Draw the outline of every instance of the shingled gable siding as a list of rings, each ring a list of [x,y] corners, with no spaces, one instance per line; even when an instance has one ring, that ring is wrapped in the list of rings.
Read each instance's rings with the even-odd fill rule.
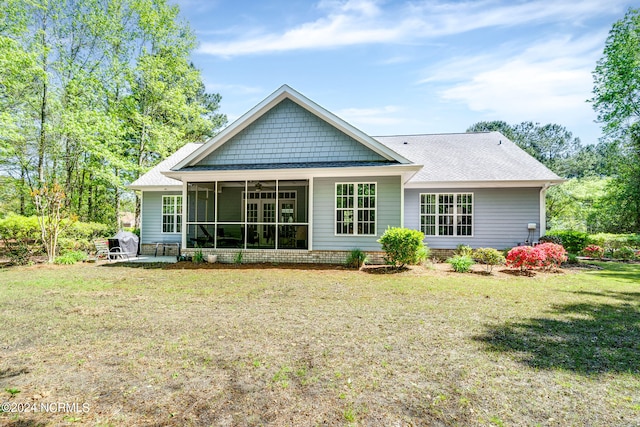
[[[181,233],[162,233],[162,196],[169,195],[181,195],[182,193],[178,191],[155,192],[149,191],[145,191],[143,195],[142,215],[141,236],[141,244],[148,244],[153,242],[176,243],[181,242]]]
[[[380,251],[380,245],[377,241],[384,232],[388,226],[396,227],[401,225],[401,180],[399,176],[386,177],[314,178],[313,216],[313,250],[350,250],[356,248],[369,251]],[[376,182],[376,209],[377,221],[376,226],[377,232],[375,236],[335,235],[335,183],[362,183]]]
[[[254,122],[201,161],[198,165],[228,165],[339,161],[381,161],[385,159],[355,140],[286,98]]]
[[[420,193],[473,193],[473,237],[465,236],[427,236],[425,240],[432,249],[454,249],[460,244],[466,244],[475,248],[480,247],[491,247],[499,249],[509,248],[525,241],[528,236],[527,223],[536,223],[537,228],[533,237],[534,242],[539,238],[540,218],[539,188],[500,188],[494,189],[408,189],[405,193],[405,227],[420,230]]]

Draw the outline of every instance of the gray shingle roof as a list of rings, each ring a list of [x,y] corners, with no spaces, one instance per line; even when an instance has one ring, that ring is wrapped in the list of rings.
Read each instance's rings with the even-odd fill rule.
[[[442,134],[394,136],[382,136],[374,138],[413,162],[424,166],[409,182],[434,182],[499,181],[560,180],[558,176],[512,142],[499,132],[481,132],[476,133]]]
[[[190,154],[203,144],[198,143],[187,143],[167,158],[129,185],[130,188],[153,186],[182,186],[182,182],[165,176],[160,172],[164,172],[168,171],[180,161]]]
[[[482,132],[478,133],[436,134],[388,136],[373,137],[378,141],[415,163],[424,167],[411,178],[410,182],[520,181],[552,181],[561,180],[558,176],[512,142],[498,132]],[[160,172],[166,172],[203,144],[188,143],[130,185],[131,189],[152,186],[181,186],[182,182],[165,176]],[[331,164],[306,163],[302,164],[274,164],[273,167],[284,168],[333,167],[355,167],[347,162],[335,162]],[[252,169],[245,165],[230,169]],[[198,166],[182,170],[204,170]],[[212,168],[216,170],[229,170],[229,168]],[[266,165],[258,165],[264,169]]]

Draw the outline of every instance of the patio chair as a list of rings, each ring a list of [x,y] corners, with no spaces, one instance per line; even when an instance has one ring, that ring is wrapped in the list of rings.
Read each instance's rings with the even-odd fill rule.
[[[95,240],[94,243],[96,250],[96,259],[101,258],[109,258],[109,248],[108,241],[105,239],[101,239],[99,240]]]

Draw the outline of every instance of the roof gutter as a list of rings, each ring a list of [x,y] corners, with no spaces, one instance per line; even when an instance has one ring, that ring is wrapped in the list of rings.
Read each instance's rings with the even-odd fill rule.
[[[463,181],[413,181],[406,184],[404,188],[411,189],[423,189],[427,188],[431,189],[462,188],[539,188],[547,186],[547,188],[553,185],[560,184],[566,181],[565,179],[556,179],[552,180],[485,180]]]

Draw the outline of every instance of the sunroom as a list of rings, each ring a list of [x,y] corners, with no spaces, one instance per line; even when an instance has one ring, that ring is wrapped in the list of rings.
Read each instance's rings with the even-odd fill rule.
[[[186,210],[186,219],[184,223],[186,228],[185,239],[186,248],[233,249],[309,249],[309,207],[310,203],[309,180],[261,180],[186,182],[186,201],[183,205]]]

